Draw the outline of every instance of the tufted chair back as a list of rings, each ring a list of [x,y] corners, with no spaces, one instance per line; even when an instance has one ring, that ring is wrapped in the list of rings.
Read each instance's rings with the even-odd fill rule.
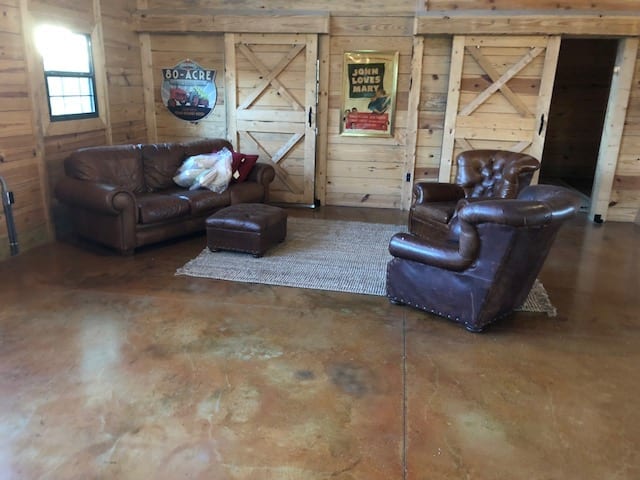
[[[526,154],[501,150],[469,150],[459,154],[457,158],[458,169],[456,179],[456,183],[464,189],[466,198],[516,198],[520,189],[530,184],[533,174],[540,166],[539,162],[533,157]]]
[[[409,232],[426,236],[431,229],[440,229],[455,221],[455,213],[459,200],[466,199],[480,200],[487,199],[505,199],[516,198],[519,192],[530,184],[534,173],[540,166],[540,162],[530,155],[502,150],[485,150],[466,150],[457,156],[458,169],[455,183],[417,182],[413,189],[414,200],[409,212]],[[458,229],[450,229],[450,233],[457,235]]]

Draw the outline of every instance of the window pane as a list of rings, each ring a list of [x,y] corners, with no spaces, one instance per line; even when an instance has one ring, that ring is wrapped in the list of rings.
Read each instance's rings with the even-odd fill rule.
[[[85,113],[90,113],[94,111],[92,97],[83,96],[82,99],[82,112]]]
[[[49,95],[53,96],[57,96],[62,95],[63,91],[62,84],[62,77],[48,77],[47,81],[48,85]]]
[[[64,115],[65,113],[64,103],[64,99],[61,97],[51,97],[50,99],[51,113],[52,116]]]
[[[72,77],[68,78],[63,78],[63,91],[65,96],[72,96],[81,94],[80,84],[80,80],[76,77]]]
[[[65,114],[69,115],[70,114],[76,114],[83,113],[82,108],[82,97],[75,96],[71,97],[64,97],[65,109]]]
[[[58,71],[90,73],[89,40],[87,36],[82,34],[76,34],[62,28],[47,26],[42,26],[37,29],[36,34],[36,41],[40,52],[43,58],[43,63],[45,71]]]
[[[92,95],[91,80],[88,78],[80,78],[79,81],[80,85],[79,86],[79,90],[81,95]]]

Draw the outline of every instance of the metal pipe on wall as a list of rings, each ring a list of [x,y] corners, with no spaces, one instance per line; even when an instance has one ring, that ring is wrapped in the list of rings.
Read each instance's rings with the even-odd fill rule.
[[[19,247],[17,239],[17,234],[13,217],[12,206],[14,202],[13,192],[9,191],[6,183],[3,177],[0,175],[0,192],[2,195],[2,202],[7,228],[8,236],[10,244],[10,254],[13,256],[19,254]]]

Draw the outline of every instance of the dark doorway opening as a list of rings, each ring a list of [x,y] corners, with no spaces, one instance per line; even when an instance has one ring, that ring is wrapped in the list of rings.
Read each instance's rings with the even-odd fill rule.
[[[562,39],[549,115],[547,131],[540,174],[540,183],[552,183],[568,186],[581,192],[586,197],[591,197],[606,110],[609,98],[612,75],[618,47],[618,41],[607,39]]]

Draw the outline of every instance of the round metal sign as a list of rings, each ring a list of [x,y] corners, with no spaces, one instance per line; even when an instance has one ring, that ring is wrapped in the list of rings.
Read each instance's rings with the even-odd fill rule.
[[[182,120],[193,122],[201,120],[211,113],[215,107],[217,96],[217,91],[215,83],[215,70],[205,69],[195,62],[190,60],[185,60],[170,68],[162,68],[163,78],[161,96],[164,104],[171,113]]]

